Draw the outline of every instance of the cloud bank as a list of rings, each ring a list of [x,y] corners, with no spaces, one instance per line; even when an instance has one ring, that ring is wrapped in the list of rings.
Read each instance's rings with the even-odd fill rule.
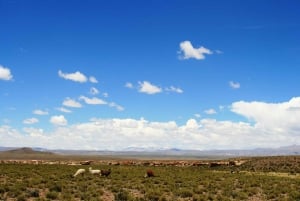
[[[300,141],[300,128],[299,124],[300,114],[300,97],[295,97],[286,102],[276,103],[238,101],[230,104],[230,111],[237,115],[240,115],[249,120],[236,122],[232,121],[223,121],[207,118],[197,120],[193,118],[187,120],[185,124],[179,126],[175,121],[159,122],[148,121],[142,118],[138,119],[127,118],[123,119],[118,118],[110,119],[93,118],[88,122],[70,125],[68,125],[67,121],[63,115],[52,116],[50,122],[55,125],[54,130],[46,134],[42,129],[34,128],[24,128],[23,131],[19,131],[7,125],[0,126],[0,145],[21,146],[41,146],[47,148],[58,149],[74,149],[121,150],[129,147],[154,148],[167,148],[194,149],[200,150],[211,149],[230,149],[266,147],[276,147],[294,144]]]

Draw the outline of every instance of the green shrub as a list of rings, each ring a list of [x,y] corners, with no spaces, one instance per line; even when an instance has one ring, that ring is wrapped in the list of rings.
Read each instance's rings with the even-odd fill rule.
[[[61,184],[56,183],[52,185],[51,185],[49,189],[50,191],[61,192],[62,192],[62,188]]]
[[[51,199],[57,199],[58,197],[58,193],[53,191],[51,191],[46,194],[46,198]]]
[[[28,190],[28,196],[31,197],[39,197],[39,190],[37,189],[30,189],[32,190]]]
[[[115,201],[125,201],[130,200],[130,196],[128,192],[124,190],[121,190],[119,191],[114,195],[115,199]]]
[[[187,189],[183,189],[178,192],[178,196],[182,197],[183,198],[193,197],[193,192],[191,190]]]
[[[26,198],[23,194],[21,196],[20,194],[17,198],[17,201],[26,201],[27,199]]]
[[[145,198],[146,200],[153,201],[159,201],[161,194],[159,192],[155,191],[151,191],[148,193],[146,193]]]

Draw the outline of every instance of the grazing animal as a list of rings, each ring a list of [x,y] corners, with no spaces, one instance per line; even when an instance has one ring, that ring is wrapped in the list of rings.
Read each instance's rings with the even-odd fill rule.
[[[92,174],[97,174],[101,175],[101,170],[95,170],[97,169],[93,170],[92,167],[89,167],[89,172]]]
[[[84,174],[86,170],[84,169],[78,169],[74,175],[73,176],[73,177],[77,177],[76,176],[81,174],[82,176]]]
[[[82,165],[89,165],[94,161],[90,160],[87,160],[89,161],[83,161],[79,163]]]
[[[151,170],[147,170],[144,176],[145,178],[148,177],[154,177],[154,172]]]
[[[106,176],[106,177],[110,175],[111,173],[111,169],[107,169],[109,170],[101,170],[101,174],[102,176]]]

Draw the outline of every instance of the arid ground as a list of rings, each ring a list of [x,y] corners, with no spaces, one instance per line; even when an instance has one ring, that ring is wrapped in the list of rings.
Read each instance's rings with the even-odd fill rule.
[[[120,200],[171,200],[252,200],[288,200],[292,201],[300,200],[300,156],[257,157],[245,158],[233,158],[218,160],[195,160],[191,159],[185,160],[180,160],[164,158],[157,159],[121,158],[94,156],[60,156],[49,153],[26,152],[10,153],[0,153],[0,200],[101,200],[105,201]],[[93,175],[88,172],[89,167],[102,170],[111,170],[111,174],[107,176]],[[73,174],[80,168],[87,170],[84,174],[73,177]],[[143,177],[150,168],[154,173],[154,177]]]

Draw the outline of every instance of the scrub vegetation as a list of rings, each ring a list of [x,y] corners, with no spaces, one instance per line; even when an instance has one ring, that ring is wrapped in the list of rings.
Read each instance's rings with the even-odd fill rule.
[[[224,166],[184,166],[180,167],[167,165],[153,167],[138,165],[113,165],[99,164],[95,163],[89,166],[80,165],[52,164],[0,164],[0,200],[34,200],[38,201],[45,200],[90,200],[147,201],[158,201],[211,200],[278,200],[291,201],[300,200],[300,186],[299,163],[299,157],[290,156],[292,157],[273,157],[248,159],[249,161],[238,167]],[[90,174],[88,170],[89,167],[96,169],[111,169],[111,173],[108,177]],[[73,175],[79,167],[87,170],[85,174],[73,178]],[[144,177],[145,172],[150,169],[154,172],[154,177]],[[293,165],[287,165],[290,169],[282,168],[282,164],[291,164]]]

